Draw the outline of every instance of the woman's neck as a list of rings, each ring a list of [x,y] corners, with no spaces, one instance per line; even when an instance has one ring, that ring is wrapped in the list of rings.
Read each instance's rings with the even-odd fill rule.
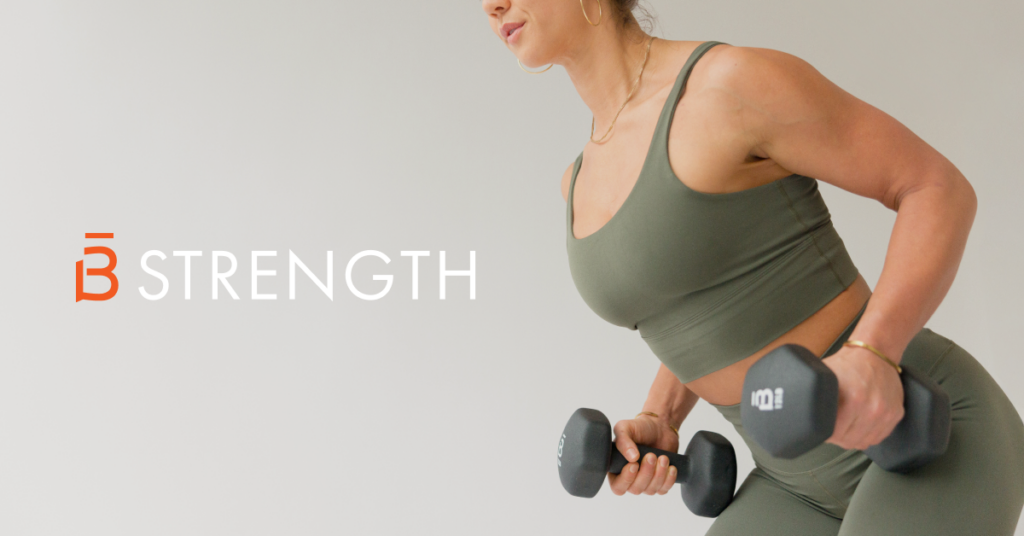
[[[637,78],[650,37],[638,27],[615,28],[610,25],[604,27],[598,27],[574,47],[571,55],[562,62],[579,95],[593,114],[597,131],[607,128],[627,97]],[[652,44],[650,56],[655,56],[656,44]],[[647,68],[652,67],[649,60]]]

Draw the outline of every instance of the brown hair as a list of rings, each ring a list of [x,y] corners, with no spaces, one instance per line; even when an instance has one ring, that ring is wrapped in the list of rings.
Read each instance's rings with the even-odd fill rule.
[[[616,10],[616,21],[622,26],[627,27],[632,24],[636,23],[647,32],[651,31],[653,24],[653,18],[650,13],[644,6],[640,5],[640,0],[609,0]]]

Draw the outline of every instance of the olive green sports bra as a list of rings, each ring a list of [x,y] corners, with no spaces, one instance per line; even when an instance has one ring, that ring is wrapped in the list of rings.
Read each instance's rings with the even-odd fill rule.
[[[858,273],[833,225],[815,179],[794,174],[760,186],[731,193],[710,194],[692,190],[676,177],[670,165],[667,145],[672,119],[693,64],[711,47],[721,42],[709,41],[698,46],[685,63],[662,110],[638,180],[620,208],[604,226],[586,237],[576,238],[573,232],[573,191],[584,153],[575,160],[567,202],[567,251],[572,278],[585,303],[602,318],[615,325],[637,330],[658,358],[685,384],[752,355],[824,306],[855,281]]]

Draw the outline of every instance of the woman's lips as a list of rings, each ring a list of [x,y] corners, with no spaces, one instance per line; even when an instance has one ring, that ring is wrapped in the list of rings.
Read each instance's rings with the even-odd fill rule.
[[[525,23],[511,23],[505,26],[507,38],[508,43],[514,45],[518,41],[520,34],[521,36],[522,29]]]

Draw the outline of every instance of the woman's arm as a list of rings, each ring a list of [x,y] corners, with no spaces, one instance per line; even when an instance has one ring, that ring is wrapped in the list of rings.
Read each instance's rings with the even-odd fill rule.
[[[643,407],[642,412],[654,412],[659,416],[657,420],[663,425],[668,425],[676,429],[680,428],[681,424],[696,404],[699,398],[682,383],[678,379],[665,365],[661,364]]]
[[[963,254],[976,211],[976,199],[972,187],[956,168],[951,165],[946,173],[936,174],[935,181],[906,189],[898,193],[890,207],[898,213],[890,239],[883,269],[864,315],[851,335],[851,339],[866,341],[897,362],[908,344],[936,310],[951,286]]]
[[[657,418],[647,415],[639,415],[631,419],[619,420],[614,427],[616,447],[629,462],[619,475],[609,475],[610,488],[617,496],[629,492],[635,494],[666,494],[675,482],[677,469],[668,465],[668,458],[664,456],[656,457],[651,454],[640,460],[637,444],[650,446],[671,452],[677,452],[679,447],[679,436],[670,426],[678,429],[699,398],[686,387],[662,364],[651,387],[642,411],[657,413]]]
[[[958,268],[975,214],[977,201],[972,186],[951,162],[894,118],[842,90],[803,60],[782,52],[759,48],[725,47],[709,69],[709,87],[728,97],[753,153],[770,158],[788,171],[821,180],[853,193],[874,199],[897,213],[883,269],[869,305],[850,338],[867,342],[898,363],[907,345],[936,310],[949,289]],[[832,442],[847,448],[865,448],[884,439],[903,415],[902,390],[895,369],[865,349],[845,347],[826,362],[840,377],[840,411]]]

